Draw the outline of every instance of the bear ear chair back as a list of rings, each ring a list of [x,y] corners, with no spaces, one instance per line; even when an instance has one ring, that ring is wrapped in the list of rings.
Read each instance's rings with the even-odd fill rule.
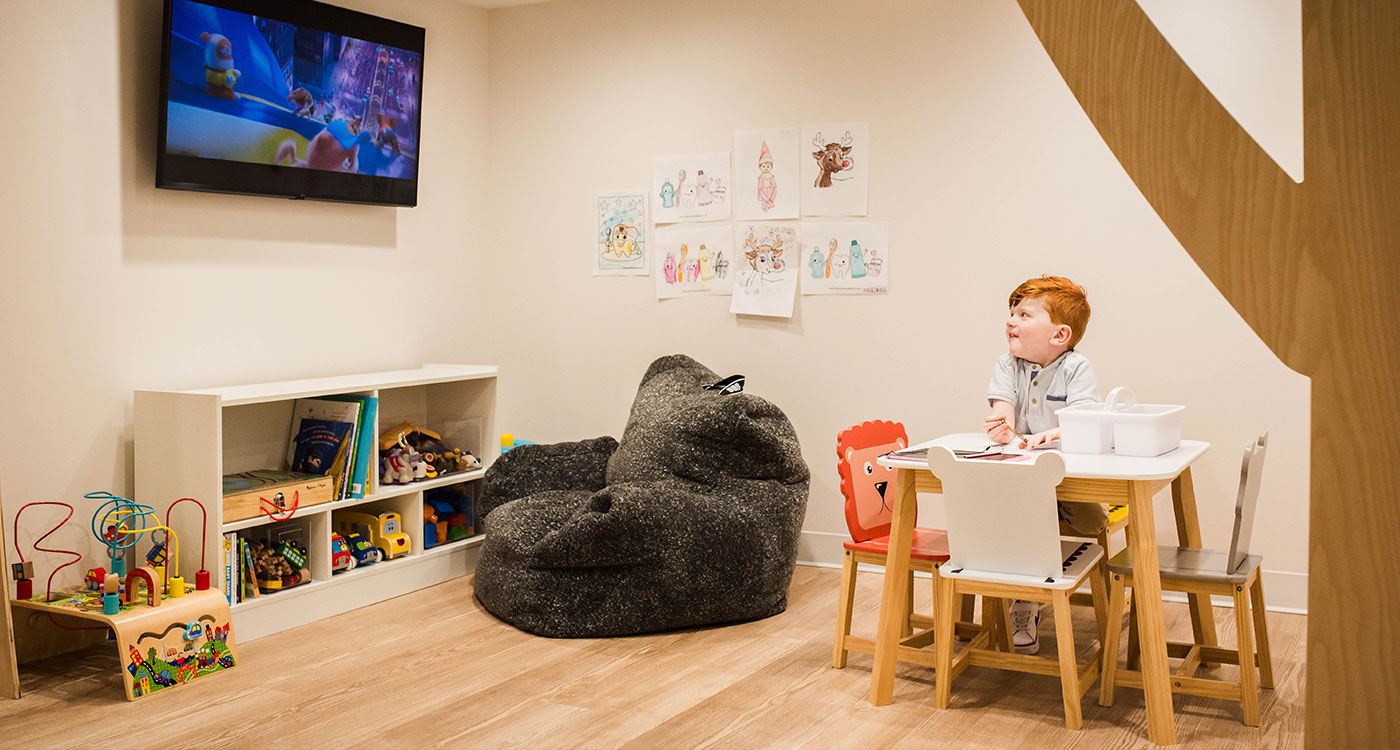
[[[701,388],[705,390],[717,390],[723,395],[730,395],[743,392],[744,388],[745,376],[741,374],[735,374],[722,379],[712,384],[706,385]]]
[[[0,589],[0,696],[19,700],[20,694],[17,670],[17,659],[15,650],[12,615],[9,599],[9,587],[7,582],[4,589]],[[0,504],[0,571],[7,570],[4,548],[4,521],[3,504]]]

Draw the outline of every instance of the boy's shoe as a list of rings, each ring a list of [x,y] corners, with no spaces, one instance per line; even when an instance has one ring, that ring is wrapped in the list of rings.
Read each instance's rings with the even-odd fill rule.
[[[1012,625],[1012,644],[1016,653],[1036,655],[1039,650],[1039,642],[1037,632],[1037,628],[1040,617],[1040,609],[1037,602],[1023,600],[1014,600],[1008,609]]]

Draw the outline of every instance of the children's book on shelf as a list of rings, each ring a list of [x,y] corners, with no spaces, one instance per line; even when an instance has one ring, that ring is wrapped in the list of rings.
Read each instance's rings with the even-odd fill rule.
[[[327,400],[360,403],[360,408],[354,457],[352,463],[349,498],[363,498],[368,490],[372,467],[376,465],[374,457],[378,397],[343,394],[322,397]]]
[[[349,498],[350,463],[354,458],[354,445],[361,406],[358,401],[336,401],[324,399],[298,399],[294,404],[288,455],[288,468],[293,471],[330,475],[334,483],[333,496],[336,500]]]
[[[237,539],[236,533],[232,532],[223,533],[221,548],[223,554],[224,574],[224,590],[228,603],[232,605],[238,601],[236,594],[238,580],[235,575],[233,566]]]
[[[242,585],[243,599],[260,597],[254,574],[254,563],[251,548],[247,539],[240,537],[240,543],[241,557],[244,573],[241,580]]]
[[[264,505],[263,500],[282,508],[301,507],[329,502],[333,499],[334,482],[329,476],[280,470],[253,470],[223,476],[223,522],[237,521],[261,516],[264,506],[274,513],[278,512],[277,508]],[[280,503],[276,497],[279,493],[283,496]]]

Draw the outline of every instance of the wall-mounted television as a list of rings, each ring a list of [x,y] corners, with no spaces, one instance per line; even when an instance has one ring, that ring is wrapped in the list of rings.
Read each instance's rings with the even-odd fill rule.
[[[156,183],[164,188],[407,206],[417,205],[424,40],[425,29],[309,0],[165,0]]]

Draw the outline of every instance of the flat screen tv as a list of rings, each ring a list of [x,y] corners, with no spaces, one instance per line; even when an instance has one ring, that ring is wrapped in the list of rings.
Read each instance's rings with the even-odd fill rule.
[[[307,0],[165,0],[156,187],[405,206],[417,205],[424,28]]]

